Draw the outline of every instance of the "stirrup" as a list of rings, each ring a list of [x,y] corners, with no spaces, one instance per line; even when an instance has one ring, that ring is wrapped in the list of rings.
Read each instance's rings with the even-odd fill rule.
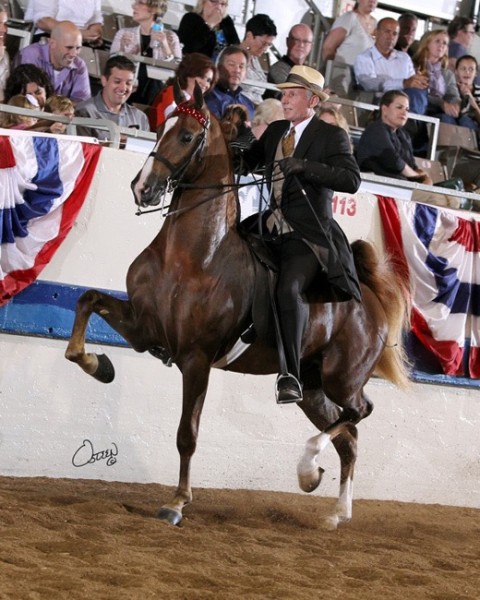
[[[300,403],[303,399],[303,387],[300,381],[291,373],[284,374],[278,374],[276,382],[276,400],[277,404]]]

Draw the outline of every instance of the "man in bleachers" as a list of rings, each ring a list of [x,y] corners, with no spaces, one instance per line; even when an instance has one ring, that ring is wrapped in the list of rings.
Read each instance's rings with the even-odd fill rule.
[[[87,65],[79,55],[82,44],[82,34],[76,25],[69,21],[60,21],[53,29],[50,38],[47,43],[35,43],[28,46],[19,52],[15,58],[15,65],[31,63],[37,66],[46,72],[54,88],[56,94],[66,96],[73,102],[77,103],[90,97],[91,92]]]
[[[103,19],[101,7],[101,0],[82,0],[80,2],[73,0],[29,0],[25,14],[25,19],[34,22],[36,28],[35,30],[34,41],[38,41],[41,36],[50,35],[54,27],[61,21],[71,21],[79,28],[82,34],[83,42],[93,46],[100,46],[103,42],[102,38],[103,32]]]
[[[426,107],[425,94],[419,94],[417,90],[424,90],[428,88],[428,78],[424,75],[416,73],[412,60],[406,52],[395,50],[399,34],[399,24],[395,19],[388,17],[380,20],[377,25],[374,46],[359,54],[354,62],[354,71],[357,82],[363,90],[373,92],[376,100],[380,98],[384,92],[391,90],[403,90],[410,97],[410,111],[420,114],[424,114]]]
[[[148,119],[145,113],[135,107],[128,105],[127,101],[133,90],[136,69],[134,63],[124,56],[114,55],[107,60],[101,80],[103,88],[97,95],[77,105],[74,116],[110,120],[122,127],[131,127],[146,131],[150,131]],[[78,127],[77,132],[81,135],[93,136],[100,140],[108,140],[109,132],[105,130]]]
[[[418,24],[418,17],[412,13],[402,13],[398,18],[399,30],[399,34],[395,49],[400,51],[407,52],[411,57],[413,54],[411,49],[415,41]]]
[[[468,49],[472,42],[475,35],[475,26],[473,20],[469,18],[460,16],[456,16],[449,24],[447,29],[450,41],[448,51],[449,62],[448,67],[454,72],[457,60],[457,59],[470,53]]]
[[[290,30],[286,40],[287,48],[287,54],[271,66],[268,73],[268,81],[272,83],[284,83],[287,79],[289,72],[294,65],[303,65],[307,59],[312,48],[313,38],[313,33],[310,27],[305,24],[301,23],[293,26]]]
[[[217,84],[214,89],[205,96],[206,103],[210,111],[215,114],[218,118],[222,118],[227,107],[233,104],[243,104],[247,109],[249,114],[249,118],[252,119],[255,111],[254,103],[242,92],[241,84],[246,77],[246,73],[248,58],[248,54],[241,46],[231,45],[223,49],[218,58],[218,67],[219,79]]]

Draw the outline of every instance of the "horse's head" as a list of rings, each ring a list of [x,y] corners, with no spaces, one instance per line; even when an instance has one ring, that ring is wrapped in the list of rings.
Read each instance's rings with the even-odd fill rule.
[[[174,88],[174,96],[177,107],[173,113],[159,129],[157,143],[144,165],[131,184],[136,204],[143,207],[157,205],[165,192],[174,189],[177,184],[182,181],[188,181],[198,169],[198,163],[202,158],[203,150],[207,140],[207,136],[210,125],[210,121],[208,112],[204,105],[204,100],[200,87],[196,83],[193,96],[190,101],[186,102],[179,86],[175,81]]]

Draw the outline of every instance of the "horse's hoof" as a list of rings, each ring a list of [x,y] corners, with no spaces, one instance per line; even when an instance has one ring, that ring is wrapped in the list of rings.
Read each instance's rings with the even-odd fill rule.
[[[325,470],[320,467],[311,472],[306,474],[298,472],[298,478],[299,486],[302,491],[309,493],[313,492],[318,487],[321,482],[324,471]]]
[[[94,373],[91,374],[94,378],[103,383],[110,383],[114,380],[115,376],[115,371],[112,363],[105,353],[100,355],[97,355],[98,362],[98,366]]]
[[[325,530],[332,531],[336,530],[338,528],[339,520],[339,519],[337,515],[330,515],[332,516],[325,517],[321,522],[321,528]]]
[[[179,525],[181,522],[183,517],[181,512],[177,510],[165,507],[162,507],[158,513],[157,517],[161,520],[166,522],[172,525]]]

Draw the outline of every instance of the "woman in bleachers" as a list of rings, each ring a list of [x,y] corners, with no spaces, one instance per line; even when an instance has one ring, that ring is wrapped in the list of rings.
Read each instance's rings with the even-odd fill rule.
[[[335,20],[323,43],[322,50],[322,57],[324,61],[332,60],[353,67],[357,55],[374,45],[374,34],[377,22],[371,13],[377,8],[377,0],[358,0],[352,11],[347,11]],[[346,68],[334,72],[329,87],[339,95],[344,96],[348,94],[351,84],[351,72]]]
[[[47,74],[41,69],[35,65],[26,63],[19,65],[13,69],[6,82],[4,93],[6,102],[15,95],[24,95],[29,94],[35,97],[40,107],[43,108],[48,97],[54,94],[54,90],[52,84]]]
[[[409,103],[409,98],[406,93],[400,90],[392,90],[385,93],[380,100],[378,118],[367,126],[360,139],[357,151],[357,161],[362,171],[372,171],[378,175],[430,184],[432,183],[428,175],[416,166],[411,139],[404,127],[408,119]]]
[[[0,5],[0,102],[3,102],[4,98],[4,90],[7,79],[10,73],[10,59],[6,47],[6,41],[8,28],[7,25],[8,15],[6,9],[3,5]]]
[[[199,0],[193,12],[188,12],[182,17],[178,31],[184,54],[195,52],[203,53],[215,61],[223,48],[232,44],[239,44],[240,42],[234,23],[228,13],[228,0]]]
[[[424,114],[441,118],[444,114],[458,119],[461,101],[454,73],[448,69],[448,48],[449,40],[448,33],[443,30],[433,30],[424,35],[413,58],[414,64],[417,72],[428,77],[429,85],[428,90],[413,90],[425,99],[425,109]]]
[[[133,19],[138,25],[134,27],[120,29],[116,34],[111,45],[110,54],[121,52],[153,58],[152,41],[159,45],[155,50],[155,58],[166,61],[181,60],[182,56],[182,51],[179,39],[176,33],[167,29],[158,32],[152,31],[152,27],[158,18],[163,18],[168,8],[167,0],[138,0],[133,3]],[[148,78],[146,64],[140,63],[138,74],[138,88],[131,96],[129,102],[150,105],[163,86],[160,81]]]
[[[215,86],[217,78],[217,69],[213,62],[206,55],[199,53],[192,53],[184,56],[177,69],[176,73],[176,77],[187,101],[192,96],[195,85],[197,82],[204,95],[211,90]],[[174,77],[167,81],[167,86],[157,96],[154,100],[151,107],[148,112],[151,131],[156,131],[156,130],[174,110],[176,106],[173,89]]]
[[[267,83],[267,76],[259,60],[261,56],[267,52],[272,45],[277,34],[277,30],[275,24],[269,16],[265,14],[257,14],[247,21],[244,38],[240,45],[248,54],[248,60],[246,74],[246,80],[257,80],[263,83]],[[262,100],[266,88],[257,87],[252,85],[242,84],[243,93],[257,106]]]
[[[350,133],[350,129],[347,120],[343,114],[336,108],[332,106],[322,106],[318,111],[318,117],[322,120],[332,125],[340,127],[345,130],[350,140],[351,140]],[[351,147],[353,153],[353,145],[351,141]]]

